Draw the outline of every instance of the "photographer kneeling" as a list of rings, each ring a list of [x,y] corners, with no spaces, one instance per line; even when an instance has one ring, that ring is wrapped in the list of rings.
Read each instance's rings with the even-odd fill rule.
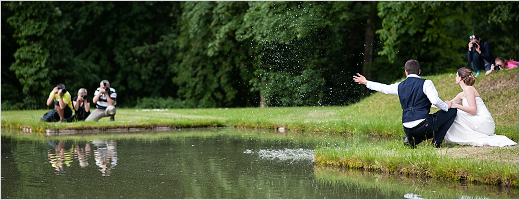
[[[81,121],[86,119],[90,114],[90,102],[87,97],[87,90],[84,88],[82,88],[78,90],[78,95],[72,99],[74,107],[75,112],[74,116],[73,114],[70,118],[67,118],[67,122],[77,121]]]
[[[117,95],[115,89],[110,87],[110,83],[106,80],[100,81],[100,87],[95,91],[93,99],[93,103],[96,103],[96,109],[89,115],[85,121],[97,121],[103,117],[110,116],[110,121],[114,121],[114,117],[116,113],[115,104],[116,106],[116,99]]]
[[[491,50],[490,46],[487,42],[481,41],[481,37],[480,39],[477,35],[471,35],[469,38],[470,40],[468,44],[468,59],[471,63],[472,69],[476,72],[475,77],[476,77],[480,74],[480,70],[490,71],[492,64],[496,63],[495,62],[495,59],[491,52]]]
[[[71,96],[69,92],[65,89],[65,85],[61,83],[60,83],[51,91],[47,100],[47,106],[51,105],[54,101],[54,111],[56,112],[49,112],[40,119],[40,121],[54,122],[58,121],[65,122],[66,120],[65,119],[69,118],[72,114],[72,108]]]

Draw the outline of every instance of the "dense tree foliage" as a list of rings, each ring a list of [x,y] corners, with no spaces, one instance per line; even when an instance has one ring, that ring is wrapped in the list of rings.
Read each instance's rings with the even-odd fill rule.
[[[478,35],[485,41],[491,44],[494,56],[500,56],[509,59],[519,60],[519,21],[519,15],[518,11],[519,5],[519,1],[491,1],[489,2],[478,2],[466,3],[467,10],[474,13],[471,15],[472,21],[471,25],[473,33]],[[489,13],[484,15],[478,13]]]
[[[6,18],[9,25],[14,28],[13,38],[17,41],[19,46],[14,54],[15,61],[9,68],[16,76],[23,89],[16,98],[10,99],[2,98],[3,108],[11,106],[26,108],[42,108],[49,92],[57,83],[64,83],[72,95],[76,95],[78,88],[85,87],[92,95],[101,80],[107,79],[118,92],[118,105],[130,105],[142,96],[158,96],[176,93],[169,90],[172,76],[168,71],[168,66],[164,58],[173,52],[161,51],[162,55],[157,58],[144,50],[153,51],[154,46],[150,47],[146,44],[153,44],[158,47],[161,38],[168,38],[168,34],[172,34],[172,21],[176,20],[179,3],[169,2],[164,3],[152,2],[2,2],[2,8],[7,7],[12,11],[13,15]],[[149,66],[152,62],[159,62],[155,65]],[[2,71],[6,70],[7,66],[3,65]]]
[[[518,2],[380,2],[378,5],[379,15],[383,20],[383,28],[377,31],[384,44],[383,50],[377,53],[381,55],[387,55],[390,63],[402,63],[411,58],[419,60],[423,74],[435,74],[455,71],[459,67],[465,66],[471,68],[465,57],[469,40],[468,35],[478,34],[483,40],[491,43],[493,55],[518,60],[518,40],[519,36],[518,21]],[[393,71],[385,68],[384,73]],[[403,74],[401,69],[398,73]]]
[[[206,2],[185,2],[181,20],[180,35],[177,41],[179,52],[178,56],[179,64],[172,67],[172,71],[177,75],[172,82],[179,86],[178,95],[185,100],[186,104],[196,107],[251,106],[248,102],[249,95],[245,89],[250,76],[247,70],[248,62],[248,56],[251,50],[245,41],[237,41],[234,36],[234,31],[241,23],[244,14],[247,8],[247,2]]]
[[[367,91],[351,82],[352,75],[358,71],[373,80],[389,83],[403,77],[403,63],[410,59],[420,60],[423,75],[451,72],[462,66],[470,67],[466,57],[468,36],[475,33],[492,46],[493,55],[518,60],[518,2],[265,2],[15,2],[1,2],[2,16],[2,109],[32,109],[45,108],[45,99],[52,87],[63,82],[74,96],[80,87],[86,88],[91,96],[102,79],[107,79],[118,92],[118,105],[125,107],[233,107],[256,106],[262,103],[272,106],[298,106],[343,105],[359,100]]]

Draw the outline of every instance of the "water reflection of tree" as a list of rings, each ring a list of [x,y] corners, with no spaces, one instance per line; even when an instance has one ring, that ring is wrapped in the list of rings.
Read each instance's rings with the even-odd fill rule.
[[[101,168],[99,169],[102,173],[102,176],[110,176],[111,170],[111,169],[117,165],[117,157],[116,142],[113,140],[97,140],[97,139],[92,142],[97,148],[94,152],[96,163],[96,165]]]

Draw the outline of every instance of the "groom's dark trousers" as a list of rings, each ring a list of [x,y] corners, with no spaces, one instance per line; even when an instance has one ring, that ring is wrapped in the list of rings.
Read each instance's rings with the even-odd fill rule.
[[[416,126],[412,128],[408,128],[404,127],[404,131],[408,139],[409,144],[414,148],[418,144],[425,140],[430,138],[434,138],[432,142],[433,145],[438,148],[442,142],[448,130],[451,126],[456,116],[457,110],[458,109],[450,108],[447,112],[440,110],[433,114],[429,114],[429,116],[422,122]]]

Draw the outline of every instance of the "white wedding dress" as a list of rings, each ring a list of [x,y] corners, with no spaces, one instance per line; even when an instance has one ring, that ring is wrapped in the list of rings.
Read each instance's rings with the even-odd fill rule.
[[[517,145],[517,143],[503,135],[494,135],[495,124],[491,115],[487,109],[483,101],[480,97],[476,97],[477,113],[475,116],[459,109],[457,110],[457,114],[453,123],[449,130],[447,132],[445,138],[447,144],[456,143],[460,145],[485,146],[496,146],[501,147],[513,145]],[[463,106],[469,106],[465,97],[463,100]]]

